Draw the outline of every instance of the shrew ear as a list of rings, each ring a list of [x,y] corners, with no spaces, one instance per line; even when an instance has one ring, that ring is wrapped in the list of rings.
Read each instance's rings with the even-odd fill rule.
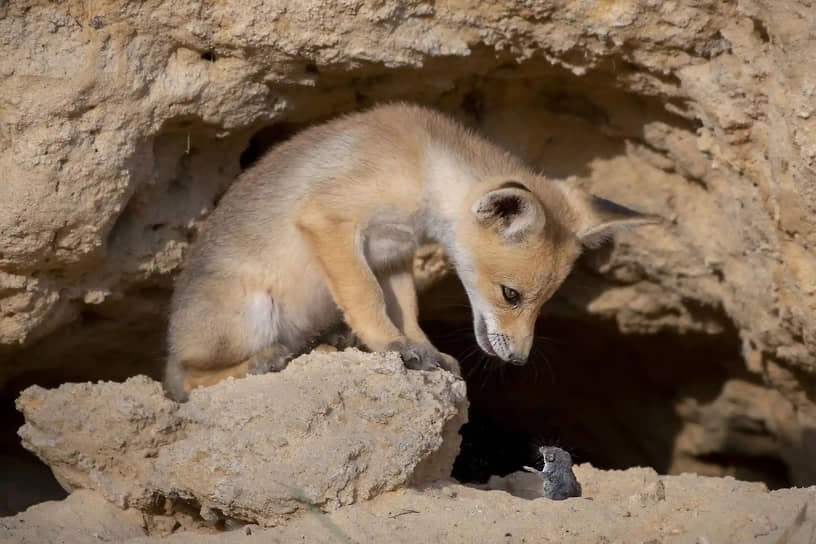
[[[513,241],[518,241],[528,234],[543,228],[545,222],[543,211],[535,196],[527,189],[512,187],[500,188],[487,192],[475,202],[471,209],[479,223],[488,228],[495,230],[502,238]]]
[[[575,234],[584,246],[591,247],[596,247],[600,245],[617,231],[642,225],[663,223],[663,219],[657,215],[645,214],[635,211],[611,201],[592,195],[578,189],[571,188],[564,191],[573,210],[576,220],[573,226]]]

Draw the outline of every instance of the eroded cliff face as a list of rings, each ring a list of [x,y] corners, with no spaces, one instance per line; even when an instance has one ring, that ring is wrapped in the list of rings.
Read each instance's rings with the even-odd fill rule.
[[[816,482],[812,460],[816,446],[816,182],[816,11],[808,1],[665,2],[643,1],[490,3],[477,1],[431,2],[223,2],[204,4],[156,0],[149,2],[0,2],[0,382],[11,388],[34,381],[125,377],[140,371],[156,372],[161,363],[165,309],[174,275],[200,225],[237,174],[266,148],[312,122],[388,100],[412,100],[448,111],[520,155],[548,176],[570,177],[601,195],[668,218],[668,225],[623,233],[612,245],[587,255],[546,313],[576,333],[573,341],[599,346],[591,357],[561,348],[556,366],[636,362],[620,380],[636,391],[657,382],[677,386],[632,410],[665,410],[675,424],[661,442],[670,452],[667,470],[727,466],[721,456],[766,457],[784,464],[793,483]],[[611,352],[600,343],[611,329],[615,347],[647,342],[649,349]],[[438,306],[426,318],[467,322]],[[539,396],[553,397],[556,387],[544,384]],[[605,406],[621,400],[610,392]]]

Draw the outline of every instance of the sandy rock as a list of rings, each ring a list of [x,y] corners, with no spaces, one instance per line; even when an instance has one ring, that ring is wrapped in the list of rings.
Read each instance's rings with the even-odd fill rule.
[[[61,501],[50,501],[38,504],[15,516],[0,518],[0,543],[35,544],[62,542],[76,544],[123,541],[145,535],[144,524],[141,513],[134,510],[123,510],[110,503],[97,493],[89,490],[78,490]]]
[[[586,465],[578,465],[575,470],[583,487],[593,491],[580,498],[554,501],[543,498],[529,500],[501,491],[486,491],[447,482],[422,489],[403,489],[329,513],[304,516],[285,526],[272,529],[254,528],[209,536],[192,533],[179,533],[165,540],[138,539],[132,544],[154,542],[182,543],[235,542],[443,542],[447,543],[498,542],[520,543],[553,542],[622,544],[648,542],[695,544],[702,542],[751,542],[773,544],[780,542],[806,542],[816,527],[813,511],[816,506],[816,488],[783,490],[770,493],[760,484],[741,482],[728,478],[711,478],[688,475],[660,477],[652,470],[601,471]],[[665,497],[656,503],[632,507],[628,498],[634,494],[649,495],[657,481],[665,484]]]
[[[164,397],[160,384],[145,377],[135,377],[123,383],[65,384],[51,391],[35,386],[23,391],[16,404],[28,421],[19,431],[24,445],[50,466],[66,490],[92,488],[120,507],[154,511],[158,507],[196,508],[202,519],[214,523],[226,518],[274,526],[303,509],[329,510],[373,497],[387,490],[449,475],[459,445],[458,429],[466,417],[465,383],[447,372],[407,371],[397,354],[375,355],[349,350],[339,353],[317,353],[294,360],[283,372],[225,382],[193,392],[189,401],[180,405]]]
[[[254,525],[234,525],[232,530],[215,534],[177,528],[176,533],[166,538],[153,528],[147,537],[135,511],[122,512],[91,491],[77,491],[64,501],[44,503],[18,516],[0,519],[0,537],[13,542],[39,542],[36,537],[65,542],[124,541],[131,544],[295,542],[441,542],[448,543],[491,542],[529,543],[538,542],[612,543],[657,542],[668,544],[691,544],[723,542],[749,542],[769,544],[807,542],[815,529],[816,487],[770,492],[761,484],[690,475],[660,476],[651,469],[635,468],[622,471],[602,471],[584,463],[574,468],[586,493],[583,497],[554,502],[545,498],[525,498],[506,490],[483,490],[443,480],[418,488],[403,488],[327,512],[314,508],[283,526],[264,528]],[[525,478],[538,479],[534,474],[518,472],[502,481],[520,483]],[[658,500],[632,504],[631,497],[654,497]],[[98,528],[99,518],[114,523],[118,526]],[[66,521],[64,512],[69,512],[71,519]]]

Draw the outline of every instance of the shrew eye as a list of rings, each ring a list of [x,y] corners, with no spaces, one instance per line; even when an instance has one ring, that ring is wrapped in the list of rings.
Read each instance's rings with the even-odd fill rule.
[[[515,307],[519,305],[520,301],[520,294],[516,290],[501,284],[502,294],[505,300],[511,305]]]

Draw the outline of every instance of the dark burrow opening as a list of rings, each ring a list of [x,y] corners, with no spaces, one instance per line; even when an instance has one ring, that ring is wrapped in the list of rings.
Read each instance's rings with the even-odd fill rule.
[[[485,483],[491,475],[502,475],[539,463],[537,447],[554,444],[570,452],[575,463],[588,462],[601,469],[623,469],[635,466],[653,467],[658,473],[673,473],[678,469],[676,440],[686,422],[676,411],[677,402],[691,398],[702,406],[715,400],[729,379],[757,380],[748,374],[741,359],[739,333],[730,325],[719,334],[663,332],[652,334],[622,334],[614,320],[587,315],[567,317],[545,309],[536,327],[537,339],[528,363],[521,367],[504,364],[483,354],[476,345],[470,322],[464,320],[466,298],[455,278],[434,289],[445,294],[446,302],[434,302],[431,312],[425,312],[424,328],[438,348],[459,358],[468,389],[469,421],[461,430],[462,444],[452,475],[461,482]],[[731,474],[740,479],[762,481],[773,489],[791,485],[787,464],[777,456],[747,452],[718,452],[698,456],[694,461],[711,468],[711,473]],[[551,303],[558,307],[560,298],[570,297],[570,279]],[[437,318],[449,308],[454,319]]]
[[[44,501],[64,499],[67,494],[60,486],[47,466],[36,457],[23,448],[16,433],[18,428],[24,423],[23,415],[15,410],[14,403],[16,392],[11,390],[0,394],[0,468],[0,517],[8,516],[23,510],[34,504]]]

